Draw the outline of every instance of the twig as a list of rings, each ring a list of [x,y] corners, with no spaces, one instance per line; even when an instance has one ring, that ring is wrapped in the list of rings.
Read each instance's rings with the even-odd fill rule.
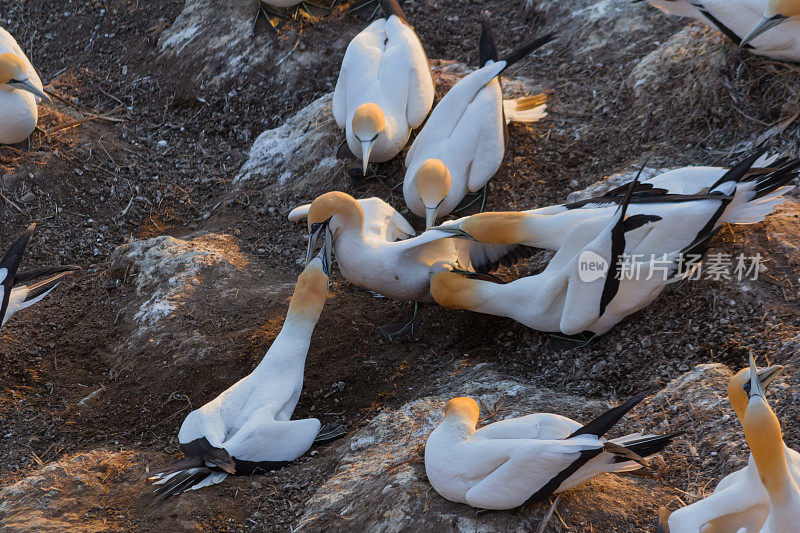
[[[102,392],[106,390],[102,384],[101,382],[100,387],[100,388],[94,391],[82,399],[77,403],[77,406],[81,406]]]
[[[552,517],[557,505],[560,500],[562,494],[558,494],[558,495],[551,506],[548,512],[543,519],[540,524],[537,530],[537,533],[544,533],[547,524]]]
[[[5,194],[0,193],[0,197],[5,200],[5,201],[16,209],[21,213],[24,214],[24,212],[19,206],[4,195]]]

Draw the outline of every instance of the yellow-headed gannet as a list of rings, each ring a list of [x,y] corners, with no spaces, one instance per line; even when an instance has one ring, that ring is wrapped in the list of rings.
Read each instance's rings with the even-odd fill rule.
[[[796,19],[791,18],[800,15],[800,3],[796,0],[726,0],[647,0],[651,5],[674,15],[693,18],[717,29],[739,46],[749,49],[752,53],[780,60],[793,61],[800,61],[800,27]],[[768,31],[782,22],[781,27]]]
[[[305,362],[312,334],[325,302],[328,284],[329,257],[321,254],[310,262],[299,276],[282,329],[255,370],[211,401],[188,415],[181,426],[178,437],[181,449],[186,458],[156,473],[151,480],[160,485],[154,492],[161,498],[221,482],[229,474],[247,475],[280,467],[304,454],[318,438],[321,423],[316,419],[290,420],[302,390]]]
[[[727,223],[746,224],[760,222],[786,199],[784,195],[794,188],[790,183],[797,176],[800,160],[784,158],[771,161],[768,168],[753,168],[754,163],[761,157],[764,149],[760,149],[730,169],[718,167],[687,167],[666,172],[638,185],[627,211],[629,215],[647,214],[660,217],[665,221],[655,226],[648,242],[661,251],[679,250],[691,243],[701,231]],[[624,185],[601,196],[576,202],[519,212],[487,212],[448,222],[434,228],[484,243],[505,244],[520,243],[531,247],[554,250],[561,248],[575,227],[585,221],[598,217],[612,219],[628,185]],[[639,248],[639,253],[651,253],[647,248]]]
[[[751,452],[747,466],[723,478],[710,496],[672,513],[668,520],[671,533],[688,533],[737,531],[758,532],[763,525],[769,513],[770,507],[769,495],[761,483],[758,470]],[[751,369],[748,367],[741,370],[730,380],[727,390],[729,400],[740,422],[743,422],[752,388]],[[779,364],[757,371],[757,379],[762,390],[766,390],[783,368]],[[795,481],[800,483],[800,453],[784,446],[784,451],[789,468]]]
[[[345,130],[347,143],[351,152],[362,161],[364,175],[370,161],[385,162],[396,156],[404,147],[412,129],[421,125],[430,111],[434,97],[434,84],[427,57],[418,37],[405,18],[397,0],[380,0],[386,16],[371,24],[350,42],[344,57],[334,93],[332,105],[333,114],[339,128]]]
[[[425,450],[426,475],[434,489],[446,499],[484,509],[510,509],[531,501],[536,502],[546,500],[550,495],[568,490],[604,472],[618,472],[634,470],[644,464],[643,458],[662,451],[676,434],[661,436],[636,434],[608,441],[602,436],[645,396],[640,395],[609,411],[585,425],[560,415],[536,414],[497,422],[476,430],[479,414],[478,404],[470,397],[453,398],[446,404],[444,420],[427,438]]]
[[[444,307],[469,310],[511,318],[533,329],[574,335],[588,332],[603,334],[624,318],[649,304],[667,285],[693,272],[717,230],[711,226],[689,236],[690,245],[678,250],[658,246],[659,236],[650,238],[662,220],[661,216],[642,213],[625,217],[637,183],[635,179],[629,186],[625,197],[613,217],[599,216],[579,223],[569,232],[560,248],[543,272],[505,284],[473,279],[451,272],[439,272],[432,277],[430,287],[433,298]],[[664,220],[663,224],[674,226],[678,222]]]
[[[21,142],[28,138],[36,126],[38,119],[38,110],[37,106],[40,100],[50,101],[49,97],[43,92],[43,86],[37,73],[25,54],[15,40],[4,28],[0,27],[0,144],[13,144]]]
[[[499,76],[506,69],[552,39],[553,34],[531,39],[500,61],[488,17],[484,12],[480,45],[480,69],[466,76],[453,86],[437,105],[407,153],[405,162],[406,170],[403,187],[405,202],[413,213],[426,218],[426,227],[433,226],[436,217],[450,214],[469,192],[476,192],[484,188],[497,171],[503,159],[508,139],[507,123],[512,122],[534,122],[546,115],[543,95],[504,101]]]
[[[751,389],[749,393],[749,400],[742,422],[746,439],[754,460],[762,484],[769,496],[769,513],[758,533],[792,533],[797,531],[800,526],[800,487],[794,478],[787,462],[781,427],[778,419],[766,400],[764,392],[757,378],[755,363],[751,355],[750,361],[751,373]]]
[[[42,267],[25,271],[19,272],[18,269],[28,241],[35,228],[36,224],[31,224],[20,238],[14,243],[0,262],[0,326],[4,325],[13,314],[38,302],[42,299],[60,283],[63,277],[81,268],[73,265],[49,267]]]
[[[515,245],[509,246],[486,245],[462,239],[450,239],[447,232],[429,231],[415,237],[394,241],[393,237],[414,234],[408,222],[389,205],[379,199],[357,200],[345,193],[333,190],[315,199],[310,206],[303,206],[292,211],[292,218],[307,217],[309,236],[307,260],[319,235],[324,237],[323,249],[334,252],[342,275],[351,283],[384,296],[402,301],[425,302],[430,301],[429,285],[431,275],[439,271],[455,269],[482,271],[510,260],[530,256],[527,247]],[[413,328],[413,321],[382,328],[382,332],[390,339]]]

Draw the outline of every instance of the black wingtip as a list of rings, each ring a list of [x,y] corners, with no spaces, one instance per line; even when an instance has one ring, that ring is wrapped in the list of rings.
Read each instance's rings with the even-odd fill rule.
[[[81,270],[81,267],[77,265],[59,265],[61,266],[44,267],[40,267],[19,272],[17,274],[14,281],[15,285],[24,285],[33,280],[62,273],[70,273],[76,271]]]
[[[487,11],[483,11],[481,18],[481,24],[482,30],[479,42],[479,62],[481,67],[485,66],[490,61],[498,61],[499,57],[489,15]]]
[[[407,23],[408,22],[404,13],[398,1],[396,0],[380,0],[380,3],[385,16],[388,19],[390,16],[394,15]]]
[[[717,187],[724,183],[732,181],[738,182],[743,180],[752,167],[759,158],[766,153],[768,148],[766,145],[762,145],[754,149],[754,152],[749,156],[732,167],[709,188],[709,191],[713,191]]]
[[[633,397],[622,404],[609,410],[580,428],[566,438],[570,438],[585,434],[596,435],[594,436],[601,437],[635,406],[643,400],[647,395],[643,393]]]
[[[555,31],[550,33],[536,37],[524,43],[519,47],[513,51],[507,56],[502,59],[506,62],[506,66],[502,69],[505,70],[528,55],[533,51],[553,40],[557,33]]]

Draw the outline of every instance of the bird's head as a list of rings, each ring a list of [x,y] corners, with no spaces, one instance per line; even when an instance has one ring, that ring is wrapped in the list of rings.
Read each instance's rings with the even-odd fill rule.
[[[728,385],[727,392],[729,400],[740,421],[742,420],[747,407],[752,389],[751,370],[749,366],[742,369],[735,375],[730,380]],[[757,370],[757,380],[762,390],[766,390],[783,369],[782,365],[773,365],[768,367]]]
[[[0,85],[4,85],[8,86],[9,90],[17,89],[31,93],[39,98],[48,102],[51,102],[50,98],[30,81],[28,71],[24,62],[17,56],[11,53],[0,54]]]
[[[298,278],[289,307],[290,313],[302,315],[316,322],[323,308],[328,288],[329,257],[326,257],[326,250],[323,248],[319,255],[309,262]]]
[[[440,206],[446,197],[450,189],[451,179],[449,170],[445,164],[439,159],[427,159],[418,169],[416,175],[416,183],[419,196],[425,207],[426,229],[432,227],[435,223]]]
[[[379,136],[385,127],[386,119],[385,115],[381,107],[373,103],[365,103],[358,107],[355,112],[352,120],[353,134],[362,146],[362,156],[363,174],[366,175],[370,154]]]
[[[460,229],[470,237],[479,242],[494,244],[514,244],[529,241],[531,236],[527,234],[524,222],[531,215],[520,212],[486,212],[467,217],[460,225]]]
[[[431,278],[430,285],[430,292],[435,301],[443,307],[453,309],[470,309],[475,310],[482,303],[482,299],[479,293],[479,287],[481,283],[486,283],[479,280],[474,280],[457,273],[449,271],[436,272]]]
[[[445,420],[452,420],[458,422],[464,422],[474,427],[478,422],[480,410],[478,404],[473,398],[467,397],[457,397],[448,401],[445,406]]]
[[[792,17],[800,16],[800,0],[768,0],[761,19],[748,35],[741,39],[740,46],[744,46],[755,38]]]
[[[363,210],[353,197],[345,193],[337,191],[332,191],[319,196],[313,201],[308,210],[307,219],[309,236],[306,263],[310,261],[314,245],[320,234],[324,234],[325,240],[321,254],[328,257],[328,265],[333,241],[342,229],[363,229],[364,217]]]

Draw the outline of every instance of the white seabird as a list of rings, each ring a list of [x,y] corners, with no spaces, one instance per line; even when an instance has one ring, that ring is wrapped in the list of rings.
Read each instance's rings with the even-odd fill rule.
[[[771,161],[768,168],[753,168],[754,163],[763,155],[763,147],[730,169],[719,167],[687,167],[666,172],[638,185],[627,210],[628,215],[646,214],[661,217],[665,222],[656,224],[648,241],[657,251],[679,250],[690,244],[701,231],[719,227],[723,224],[748,224],[760,222],[780,204],[786,200],[785,194],[794,188],[790,182],[797,176],[800,160],[784,158]],[[607,221],[613,217],[628,185],[623,185],[601,196],[576,202],[518,212],[487,212],[448,222],[434,228],[461,237],[486,243],[501,244],[519,243],[536,248],[559,250],[573,230],[581,223],[597,217],[604,217]],[[638,253],[651,253],[648,249],[640,248]]]
[[[755,54],[785,61],[800,61],[800,25],[795,17],[800,14],[800,3],[794,0],[646,0],[652,5],[663,11],[679,16],[693,18],[709,26],[717,29],[736,44],[749,50]],[[782,26],[772,30],[778,23]]]
[[[333,115],[339,128],[345,130],[347,143],[352,154],[362,160],[362,170],[365,175],[369,161],[384,162],[396,156],[404,148],[412,129],[421,125],[430,111],[434,97],[434,84],[427,57],[417,35],[409,24],[396,0],[380,0],[386,17],[375,21],[353,39],[348,46],[334,92],[332,106]]]
[[[160,486],[154,491],[160,498],[222,482],[230,473],[247,475],[277,468],[303,455],[318,438],[321,424],[316,418],[290,420],[302,391],[305,362],[312,334],[325,302],[328,284],[329,257],[321,254],[308,264],[298,279],[282,329],[255,370],[208,403],[188,415],[181,426],[178,437],[181,449],[187,458],[156,473],[151,479]]]
[[[543,272],[504,284],[475,279],[452,272],[438,272],[431,277],[430,291],[436,302],[447,308],[464,309],[511,318],[533,329],[575,335],[587,332],[598,335],[606,332],[624,318],[651,303],[669,283],[682,279],[694,271],[718,228],[704,227],[685,248],[677,250],[658,246],[659,235],[654,231],[658,224],[675,225],[676,220],[664,220],[660,216],[643,213],[626,217],[626,212],[638,183],[635,179],[629,186],[625,197],[613,217],[600,216],[581,222],[565,237],[564,242]]]
[[[391,237],[414,234],[408,222],[389,205],[379,199],[357,200],[345,193],[333,190],[320,196],[309,205],[294,209],[291,218],[307,217],[309,236],[307,260],[319,235],[324,237],[323,250],[334,251],[341,274],[351,283],[378,294],[401,301],[424,302],[432,301],[429,289],[431,275],[439,271],[455,269],[468,270],[491,268],[499,263],[530,256],[530,251],[524,246],[486,245],[462,239],[451,239],[446,232],[428,231],[418,236],[393,242]],[[382,328],[382,332],[391,339],[412,329],[415,322],[410,322]]]
[[[59,285],[63,277],[81,269],[79,266],[71,265],[48,267],[42,267],[20,272],[18,269],[28,242],[37,224],[31,224],[24,233],[12,246],[0,262],[0,326],[4,325],[9,318],[16,313],[40,301]]]
[[[21,142],[28,138],[35,128],[38,120],[38,104],[42,99],[50,103],[50,98],[44,93],[41,81],[35,69],[13,37],[4,28],[0,27],[0,144],[13,144]]]
[[[499,77],[501,73],[536,49],[550,41],[554,34],[537,37],[525,43],[500,61],[488,15],[483,13],[480,47],[480,69],[459,80],[440,101],[409,149],[405,161],[406,170],[403,187],[404,200],[412,212],[426,219],[426,227],[432,226],[437,216],[449,215],[469,193],[484,189],[501,165],[508,140],[507,123],[512,122],[535,122],[545,116],[546,100],[543,94],[512,100],[504,100]]]
[[[435,490],[446,499],[484,509],[511,509],[530,501],[535,502],[546,500],[550,495],[568,490],[604,472],[622,472],[638,469],[644,462],[643,458],[662,451],[676,434],[661,436],[636,434],[606,441],[602,436],[645,396],[641,394],[584,425],[560,415],[541,413],[497,422],[476,430],[479,414],[478,404],[472,398],[464,397],[452,399],[446,404],[444,420],[428,437],[425,448],[425,464],[427,477]]]
[[[701,531],[737,531],[758,532],[765,522],[770,510],[769,495],[762,485],[754,459],[751,452],[747,466],[724,477],[719,483],[710,496],[673,512],[668,519],[669,528],[672,533],[701,533]],[[727,390],[729,400],[740,422],[743,422],[752,388],[751,368],[741,369],[730,381]],[[757,371],[757,379],[762,390],[766,390],[781,371],[783,367],[778,364]],[[795,482],[800,482],[800,453],[784,445],[785,458]]]

